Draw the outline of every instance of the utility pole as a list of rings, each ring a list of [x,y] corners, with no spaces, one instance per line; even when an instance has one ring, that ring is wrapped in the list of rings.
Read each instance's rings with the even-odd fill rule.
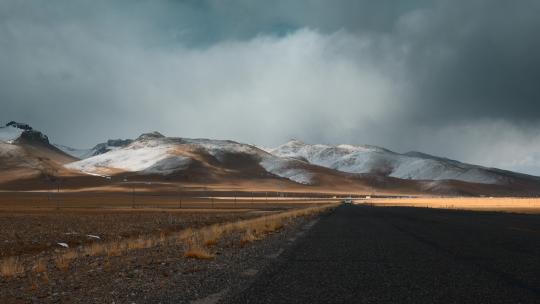
[[[235,190],[234,195],[234,207],[236,210],[237,204],[237,194]]]
[[[48,195],[48,202],[50,203],[52,199],[51,198],[52,193],[54,185],[53,183],[49,181],[51,183],[47,193]]]
[[[182,206],[182,200],[180,192],[180,187],[179,185],[177,190],[178,192],[179,207],[181,210]]]
[[[136,186],[132,185],[132,209],[136,208],[135,207],[135,187]]]
[[[57,185],[57,209],[60,209],[60,181],[58,178]]]

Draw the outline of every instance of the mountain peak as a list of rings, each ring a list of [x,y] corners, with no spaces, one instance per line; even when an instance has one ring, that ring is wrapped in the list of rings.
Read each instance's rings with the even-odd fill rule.
[[[16,143],[37,144],[42,144],[49,145],[50,143],[48,137],[44,134],[38,131],[32,129],[30,130],[24,130],[19,137],[15,141]]]
[[[15,121],[11,121],[4,126],[6,127],[0,127],[0,141],[6,142],[11,144],[14,143],[24,143],[31,144],[29,143],[49,144],[48,137],[42,133],[34,129],[29,125],[25,123],[20,123]]]
[[[307,144],[302,141],[295,138],[291,138],[289,141],[284,144],[284,145],[288,145],[288,146],[292,145],[299,146],[303,146]]]
[[[156,131],[148,133],[145,133],[141,134],[137,139],[137,140],[154,139],[164,138],[165,136],[160,133]]]
[[[25,123],[20,123],[15,121],[11,121],[5,125],[7,126],[5,127],[12,127],[17,128],[23,130],[30,131],[34,129],[29,125]]]

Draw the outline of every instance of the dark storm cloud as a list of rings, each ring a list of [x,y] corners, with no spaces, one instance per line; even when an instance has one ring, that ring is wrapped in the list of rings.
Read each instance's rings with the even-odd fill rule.
[[[538,87],[540,75],[540,37],[537,33],[540,28],[540,2],[536,1],[468,1],[466,5],[456,5],[452,2],[442,2],[433,10],[421,12],[404,21],[405,32],[400,35],[400,43],[408,47],[406,75],[411,78],[417,95],[418,106],[425,107],[426,113],[437,119],[463,117],[467,118],[484,117],[493,117],[514,120],[536,120],[540,111],[540,91]]]
[[[376,144],[400,151],[418,150],[471,162],[540,174],[539,88],[540,70],[540,2],[529,0],[514,2],[499,0],[441,1],[294,0],[262,1],[234,0],[177,1],[6,1],[0,2],[0,121],[23,120],[46,132],[56,142],[78,146],[89,146],[110,137],[133,137],[148,130],[159,130],[169,135],[227,138],[272,146],[295,136],[310,142]]]

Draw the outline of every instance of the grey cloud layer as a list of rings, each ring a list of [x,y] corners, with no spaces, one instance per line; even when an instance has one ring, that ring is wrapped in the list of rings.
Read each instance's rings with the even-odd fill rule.
[[[57,142],[78,146],[89,146],[110,137],[133,137],[142,132],[154,130],[178,136],[227,138],[273,146],[294,136],[311,142],[376,144],[400,151],[417,150],[481,164],[540,174],[540,155],[536,139],[540,139],[538,116],[540,111],[538,83],[540,72],[539,2],[526,0],[511,4],[507,1],[411,1],[399,5],[392,1],[248,1],[156,1],[148,2],[2,1],[0,7],[0,120],[16,119],[26,121],[45,131]]]

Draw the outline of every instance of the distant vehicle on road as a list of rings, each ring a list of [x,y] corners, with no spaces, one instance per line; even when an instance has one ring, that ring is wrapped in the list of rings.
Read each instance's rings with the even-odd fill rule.
[[[350,197],[348,198],[346,198],[342,200],[342,203],[347,204],[352,204],[353,202],[352,198]]]

